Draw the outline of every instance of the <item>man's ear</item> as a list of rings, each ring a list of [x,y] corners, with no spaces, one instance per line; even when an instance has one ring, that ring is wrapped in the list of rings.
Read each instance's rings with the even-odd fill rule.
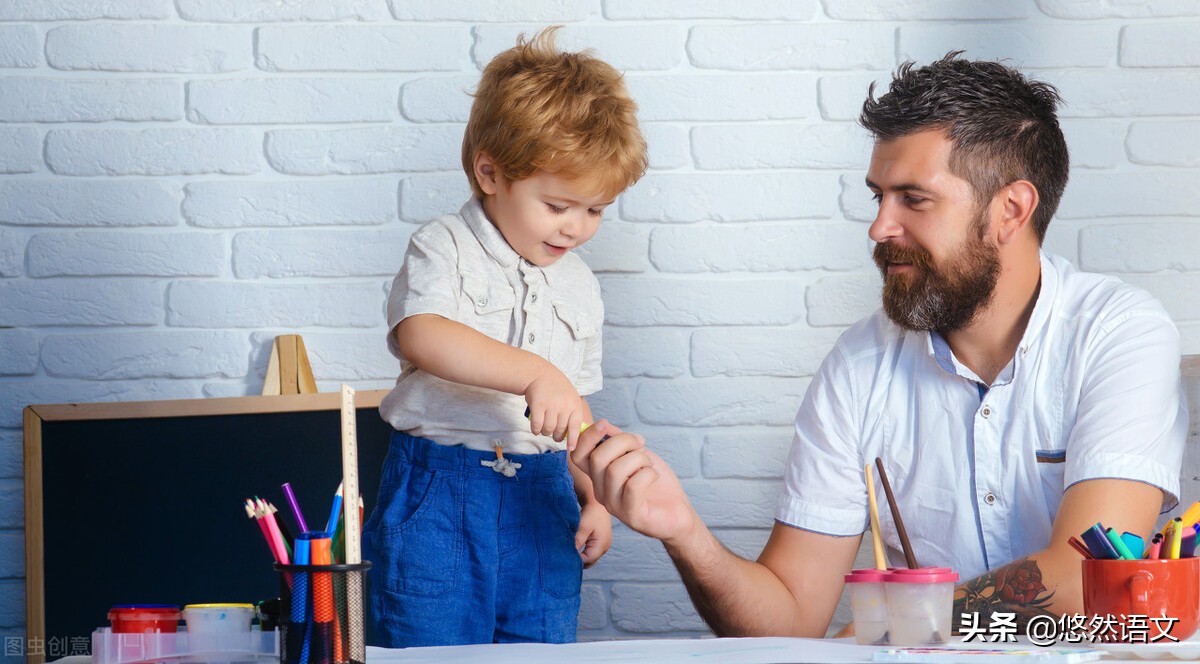
[[[1027,180],[1017,180],[1003,187],[997,194],[995,201],[1000,207],[1000,217],[996,220],[997,240],[1002,243],[1012,242],[1024,232],[1032,232],[1033,216],[1039,202],[1039,195],[1036,187]]]
[[[496,193],[499,186],[499,181],[501,177],[500,170],[488,153],[480,152],[475,155],[473,165],[473,169],[476,181],[483,192],[487,195],[492,195]]]

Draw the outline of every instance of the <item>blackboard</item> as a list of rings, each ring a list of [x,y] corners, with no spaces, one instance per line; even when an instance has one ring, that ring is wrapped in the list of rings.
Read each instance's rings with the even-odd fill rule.
[[[330,513],[333,494],[342,478],[340,393],[128,403],[29,406],[25,412],[26,576],[28,638],[88,638],[94,629],[108,624],[107,612],[114,604],[163,603],[255,602],[279,595],[279,581],[260,529],[244,512],[244,499],[258,496],[273,502],[293,533],[297,532],[280,485],[290,481],[310,529],[322,529]],[[357,392],[356,397],[360,490],[368,515],[374,503],[391,430],[376,409],[385,390]]]

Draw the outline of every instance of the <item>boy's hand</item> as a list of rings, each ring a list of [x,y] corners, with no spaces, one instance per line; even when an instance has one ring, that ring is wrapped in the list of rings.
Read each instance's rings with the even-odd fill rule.
[[[573,450],[579,436],[585,413],[585,404],[569,379],[556,368],[550,366],[529,383],[524,395],[529,407],[530,430],[535,435],[549,435],[556,441],[567,440],[567,450]]]
[[[611,517],[605,508],[598,502],[593,501],[581,506],[580,523],[579,528],[575,536],[575,544],[580,553],[585,569],[594,565],[609,549],[612,543],[612,530]]]

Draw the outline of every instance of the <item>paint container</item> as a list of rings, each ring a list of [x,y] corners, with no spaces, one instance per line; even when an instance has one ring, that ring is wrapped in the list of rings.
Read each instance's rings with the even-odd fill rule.
[[[921,646],[945,643],[951,635],[954,585],[959,575],[947,567],[895,568],[888,575],[884,584],[887,598],[889,639],[892,645]]]
[[[113,633],[176,633],[180,617],[180,611],[178,605],[154,604],[129,604],[112,606],[108,614]]]
[[[247,603],[216,603],[214,604],[190,604],[185,606],[182,613],[189,635],[219,633],[244,633],[250,631],[255,612],[254,605]]]
[[[851,570],[844,578],[849,594],[856,641],[864,645],[883,645],[888,643],[888,613],[885,586],[885,581],[890,572],[871,568]]]
[[[180,617],[178,605],[156,604],[128,604],[113,606],[108,613],[113,639],[114,654],[122,661],[134,661],[158,650],[162,647],[173,648]]]

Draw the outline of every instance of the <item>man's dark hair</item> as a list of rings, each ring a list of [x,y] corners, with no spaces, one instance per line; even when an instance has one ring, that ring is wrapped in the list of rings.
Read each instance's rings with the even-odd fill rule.
[[[1069,174],[1069,153],[1056,116],[1056,106],[1062,101],[1057,89],[1050,84],[1028,79],[1016,70],[998,62],[960,60],[961,51],[955,51],[926,66],[917,68],[911,60],[898,67],[888,92],[874,99],[875,83],[871,84],[859,121],[879,141],[896,139],[927,130],[943,130],[953,144],[949,165],[952,172],[972,184],[978,203],[985,206],[1000,189],[1017,180],[1026,179],[1036,187],[1040,200],[1032,221],[1040,243],[1062,196]]]

